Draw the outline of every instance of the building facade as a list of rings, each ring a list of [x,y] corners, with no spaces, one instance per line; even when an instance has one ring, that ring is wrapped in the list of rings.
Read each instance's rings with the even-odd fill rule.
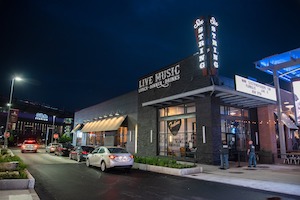
[[[126,147],[130,152],[136,152],[137,122],[137,91],[131,92],[104,102],[81,110],[75,113],[74,119],[74,123],[75,127],[72,131],[75,137],[73,137],[73,145],[95,145],[118,146]]]
[[[220,160],[219,151],[223,140],[230,146],[230,160],[246,159],[245,153],[248,147],[248,141],[253,140],[257,151],[270,151],[276,159],[277,155],[278,145],[278,135],[276,113],[276,101],[262,96],[250,94],[236,90],[236,84],[233,80],[219,76],[206,76],[198,66],[198,53],[181,61],[166,67],[156,72],[147,75],[138,80],[138,90],[82,110],[75,113],[75,131],[77,136],[72,143],[79,144],[108,145],[118,145],[126,147],[130,152],[146,156],[161,156],[196,162],[212,164],[218,164]],[[294,110],[286,108],[284,111],[287,118],[283,121],[286,134],[287,149],[291,149],[299,138],[298,128],[290,117]],[[282,90],[283,102],[292,102],[292,93]],[[110,125],[105,125],[110,118],[116,120]],[[259,85],[255,83],[257,88],[265,88],[263,84]],[[260,94],[258,89],[251,89]]]
[[[67,134],[72,137],[71,133],[71,129],[73,126],[73,113],[57,109],[53,107],[27,101],[18,100],[14,99],[13,104],[11,111],[11,115],[9,118],[9,138],[8,140],[10,145],[15,145],[21,143],[26,139],[31,138],[37,140],[41,144],[49,143],[58,139],[64,134]],[[0,121],[1,133],[1,141],[3,144],[4,137],[4,133],[7,119],[8,107],[6,106],[7,98],[1,97]],[[54,138],[54,134],[57,134],[58,138]]]

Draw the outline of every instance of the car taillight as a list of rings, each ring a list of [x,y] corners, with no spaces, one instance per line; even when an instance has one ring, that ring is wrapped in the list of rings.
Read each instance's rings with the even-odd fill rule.
[[[130,155],[130,158],[133,159],[135,157],[132,155]]]
[[[82,151],[82,155],[83,153],[85,155],[89,153],[86,151]]]
[[[35,148],[38,148],[38,145],[34,145]]]
[[[25,147],[25,145],[22,145],[21,148],[24,149]]]
[[[109,155],[110,160],[111,159],[114,159],[118,156],[113,155]]]

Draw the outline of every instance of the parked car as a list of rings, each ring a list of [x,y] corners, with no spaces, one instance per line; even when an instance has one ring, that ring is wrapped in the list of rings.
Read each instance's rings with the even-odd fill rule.
[[[96,147],[90,146],[77,146],[75,147],[71,150],[69,154],[69,158],[72,159],[77,160],[79,162],[82,160],[86,160],[87,155],[92,152],[95,148]]]
[[[34,140],[24,140],[23,144],[21,146],[21,151],[22,153],[27,152],[35,152],[36,154],[38,146],[36,141]]]
[[[53,153],[55,150],[59,145],[59,143],[50,143],[45,147],[45,151],[48,153]]]
[[[99,147],[98,147],[90,153],[88,155],[86,159],[86,164],[89,168],[89,166],[93,166],[100,167],[101,171],[105,171],[110,168],[124,168],[128,170],[132,167],[134,162],[134,158],[132,154],[131,154],[126,150],[120,147],[107,147],[101,146]]]
[[[54,154],[60,156],[68,156],[72,148],[73,150],[74,146],[72,144],[68,143],[60,143],[56,148],[54,151]]]

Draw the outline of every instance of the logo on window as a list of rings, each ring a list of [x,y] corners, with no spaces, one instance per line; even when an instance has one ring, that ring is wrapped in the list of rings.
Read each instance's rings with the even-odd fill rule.
[[[168,128],[172,134],[172,135],[176,136],[177,135],[179,130],[181,126],[181,119],[179,119],[175,120],[167,121],[168,127]]]

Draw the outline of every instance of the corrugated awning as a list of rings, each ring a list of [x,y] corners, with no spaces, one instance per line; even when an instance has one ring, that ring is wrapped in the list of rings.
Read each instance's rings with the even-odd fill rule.
[[[298,130],[298,128],[292,120],[284,113],[282,113],[281,121],[286,125],[289,129]],[[274,112],[276,115],[277,117],[277,112]]]
[[[263,98],[241,92],[225,87],[213,85],[214,86],[210,86],[179,94],[167,97],[146,102],[142,103],[142,106],[154,106],[161,107],[165,106],[172,105],[172,103],[182,103],[187,100],[188,101],[190,101],[196,98],[199,98],[204,97],[208,95],[214,95],[220,99],[222,103],[228,104],[232,106],[237,106],[241,107],[250,108],[258,107],[276,103],[276,101],[271,100]]]
[[[80,124],[82,123],[78,124],[72,129],[74,130],[70,131],[74,133],[78,130],[81,130],[84,126],[84,124]]]
[[[122,124],[126,118],[126,116],[121,116],[117,117],[109,118],[97,121],[87,123],[82,130],[82,132],[92,132],[109,131],[118,130],[118,129]]]

